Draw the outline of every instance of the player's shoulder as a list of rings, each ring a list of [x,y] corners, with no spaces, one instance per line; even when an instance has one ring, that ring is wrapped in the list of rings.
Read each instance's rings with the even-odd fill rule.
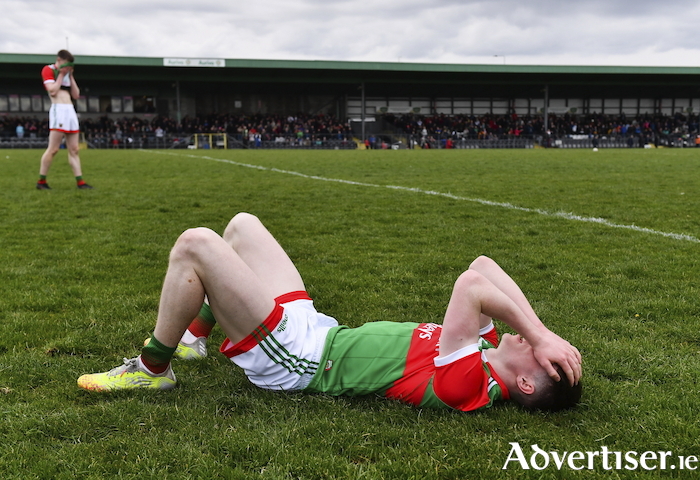
[[[53,65],[45,65],[42,69],[41,73],[42,77],[45,81],[48,80],[55,80],[55,76],[54,74],[55,70],[55,66]]]

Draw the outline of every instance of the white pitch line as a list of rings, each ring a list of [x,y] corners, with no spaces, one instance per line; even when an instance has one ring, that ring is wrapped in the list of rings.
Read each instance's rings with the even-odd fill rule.
[[[589,223],[594,223],[613,228],[627,229],[633,231],[661,236],[678,240],[700,243],[700,239],[691,235],[660,231],[635,225],[619,224],[599,217],[587,217],[565,212],[551,212],[546,210],[523,207],[504,202],[497,202],[483,199],[457,196],[452,194],[409,187],[388,185],[381,185],[309,175],[298,172],[268,167],[205,156],[186,154],[178,154],[148,149],[148,153],[156,153],[168,155],[210,160],[258,170],[274,172],[327,182],[333,182],[351,185],[378,188],[385,188],[447,198],[454,200],[464,201],[525,212],[534,213],[545,216]]]

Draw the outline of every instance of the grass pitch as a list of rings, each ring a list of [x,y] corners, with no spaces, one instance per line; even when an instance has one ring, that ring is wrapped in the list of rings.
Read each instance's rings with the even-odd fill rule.
[[[50,191],[35,191],[40,150],[0,150],[0,441],[0,478],[18,478],[465,479],[516,478],[642,477],[648,474],[643,468],[606,471],[600,462],[579,472],[567,467],[523,470],[514,462],[502,471],[514,441],[530,456],[532,443],[551,451],[669,451],[676,457],[700,456],[699,392],[700,352],[699,316],[700,182],[698,150],[649,150],[329,151],[82,151],[85,178],[96,190],[77,191],[62,151],[49,174]],[[373,320],[440,322],[455,279],[477,255],[486,254],[498,261],[519,283],[546,325],[579,347],[584,356],[584,403],[576,410],[555,414],[529,414],[508,403],[477,414],[422,410],[372,397],[355,399],[271,393],[253,387],[236,367],[215,351],[222,334],[215,329],[206,361],[174,364],[180,385],[172,392],[95,395],[76,388],[79,374],[106,370],[133,356],[153,327],[169,249],[184,229],[203,225],[220,232],[238,210],[258,214],[294,259],[319,310],[352,327]],[[667,467],[664,475],[682,478],[691,472]],[[580,221],[561,212],[606,222]]]

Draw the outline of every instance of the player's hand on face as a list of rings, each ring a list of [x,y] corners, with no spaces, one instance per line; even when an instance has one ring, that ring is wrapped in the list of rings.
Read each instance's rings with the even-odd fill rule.
[[[566,375],[569,382],[572,386],[579,382],[582,372],[582,362],[581,355],[577,348],[551,331],[547,331],[537,344],[533,345],[534,355],[536,359],[540,364],[554,380],[559,381],[560,377],[557,372],[553,364],[558,364],[562,369]]]

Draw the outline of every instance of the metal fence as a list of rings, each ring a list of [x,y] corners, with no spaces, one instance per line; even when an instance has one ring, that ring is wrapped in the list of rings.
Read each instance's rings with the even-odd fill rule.
[[[233,140],[239,144],[244,148],[255,149],[326,149],[341,150],[356,149],[358,146],[357,142],[351,137],[340,136],[336,134],[313,134],[301,135],[297,134],[275,135],[260,134],[246,137],[242,135],[229,135],[229,141]]]
[[[279,136],[272,138],[267,136],[249,137],[245,138],[241,135],[226,135],[226,143],[205,138],[213,135],[218,140],[222,134],[201,134],[199,141],[195,141],[195,135],[180,136],[176,135],[166,135],[162,137],[142,136],[117,138],[106,136],[86,136],[86,142],[90,148],[125,148],[154,149],[162,148],[169,149],[175,148],[198,149],[217,149],[225,147],[229,149],[356,149],[358,144],[352,139],[340,139],[335,135],[318,135],[299,137],[295,135]]]
[[[571,138],[555,139],[551,141],[551,145],[544,145],[557,148],[643,148],[662,147],[685,148],[698,146],[695,141],[695,137],[685,136],[663,135],[665,136],[656,136],[649,138],[645,137],[627,136],[579,138]]]
[[[191,135],[165,135],[161,137],[151,136],[124,136],[118,137],[111,135],[93,135],[87,134],[84,138],[84,142],[89,148],[98,149],[161,149],[188,148],[192,141]]]
[[[406,135],[381,134],[370,137],[375,141],[368,140],[370,148],[379,149],[402,149],[404,148],[441,149],[523,149],[534,148],[537,143],[535,137],[512,136],[492,137],[484,139],[476,138],[470,138],[462,136],[441,136],[415,137]]]
[[[342,150],[356,149],[358,145],[355,141],[339,140],[309,140],[311,141],[296,142],[262,141],[259,143],[248,143],[247,148],[252,149],[325,149]]]
[[[458,139],[453,142],[454,148],[461,149],[474,149],[478,148],[497,149],[530,149],[535,147],[535,140],[531,138],[520,138],[488,139]]]
[[[48,138],[28,138],[6,137],[4,138],[0,138],[0,149],[46,149],[48,146]]]
[[[90,148],[101,149],[150,148],[161,148],[165,149],[174,148],[187,148],[190,143],[191,137],[187,136],[144,137],[127,137],[119,139],[101,135],[99,136],[86,136],[81,138],[81,142],[85,144]],[[46,149],[48,146],[48,138],[27,138],[5,137],[0,139],[0,149]]]

